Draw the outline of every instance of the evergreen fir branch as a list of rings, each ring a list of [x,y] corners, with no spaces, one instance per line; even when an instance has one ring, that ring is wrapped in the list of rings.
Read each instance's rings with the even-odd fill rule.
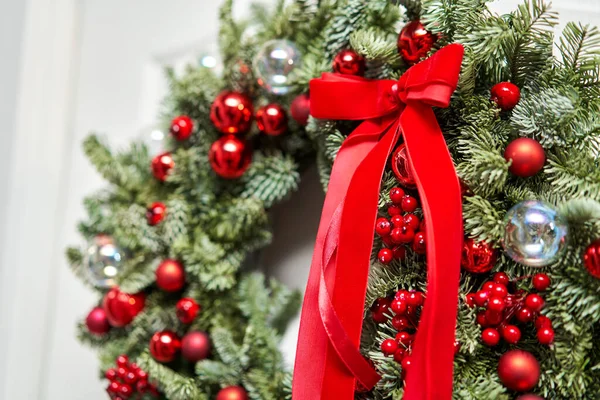
[[[233,368],[220,361],[208,360],[202,360],[195,365],[195,372],[199,380],[203,383],[225,385],[237,385],[240,381],[240,371]]]
[[[154,283],[156,279],[155,275],[155,271],[160,261],[159,259],[149,260],[143,257],[135,262],[131,263],[132,267],[120,274],[117,278],[118,285],[120,290],[126,293],[138,293]]]
[[[325,32],[326,41],[325,46],[325,54],[321,55],[327,59],[331,60],[339,51],[349,46],[349,35],[360,27],[366,25],[365,23],[368,17],[366,11],[369,2],[364,0],[348,0],[345,5],[339,8],[330,23]]]
[[[463,208],[463,212],[465,223],[465,232],[472,237],[476,237],[481,240],[495,242],[499,242],[503,238],[504,232],[503,216],[499,214],[498,210],[503,208],[498,204],[494,204],[482,197],[476,195],[464,199]]]
[[[233,335],[228,330],[216,327],[211,333],[211,339],[215,350],[219,357],[228,367],[233,369],[239,374],[241,374],[242,370],[247,366],[250,361],[247,355],[243,351],[242,347],[234,342]]]
[[[598,168],[598,161],[590,157],[583,157],[573,158],[569,157],[564,152],[553,155],[548,158],[548,165],[543,170],[552,184],[552,191],[559,192],[564,196],[577,197],[588,197],[595,200],[600,200],[600,171]]]
[[[111,152],[107,144],[101,142],[98,136],[94,134],[92,134],[85,139],[83,145],[84,150],[88,158],[96,168],[99,173],[108,181],[113,184],[119,186],[128,187],[132,184],[134,180],[130,169],[117,161]]]
[[[213,240],[224,242],[239,242],[251,237],[259,230],[266,228],[268,221],[268,217],[262,201],[257,198],[252,197],[248,198],[234,198],[223,201],[219,207],[212,210],[209,215],[209,225],[207,230]]]
[[[165,243],[172,244],[181,238],[188,235],[189,216],[190,212],[187,202],[182,198],[173,198],[166,202],[166,207],[167,211],[165,220],[158,226],[161,228],[162,237]]]
[[[264,370],[258,369],[250,369],[244,377],[244,387],[247,389],[250,399],[255,400],[281,400],[284,395],[281,383],[281,378],[274,380],[272,375],[263,371]]]
[[[405,8],[406,14],[406,18],[410,21],[419,19],[421,12],[421,8],[422,4],[421,0],[392,0],[392,3],[401,5]]]
[[[291,319],[294,318],[300,307],[302,299],[301,293],[296,290],[293,291],[274,279],[269,280],[269,286],[271,290],[269,316],[269,324],[276,330],[278,334],[283,334]]]
[[[342,144],[346,138],[341,132],[336,130],[331,133],[325,138],[324,148],[326,153],[326,157],[333,163]]]
[[[213,264],[202,265],[200,271],[195,271],[200,280],[204,285],[207,291],[222,291],[231,288],[236,282],[236,274],[245,258],[245,251],[237,250],[230,249],[227,255],[217,262]]]
[[[146,209],[138,205],[134,204],[127,208],[117,211],[115,218],[120,221],[120,225],[116,226],[113,235],[115,239],[122,247],[130,249],[136,249],[141,248],[156,253],[160,252],[163,247],[163,243],[154,229],[147,224],[146,217]]]
[[[241,50],[242,36],[244,32],[244,26],[237,23],[233,17],[233,0],[225,0],[219,11],[220,28],[219,35],[219,45],[220,47],[224,65],[227,67],[236,62]],[[227,70],[231,68],[226,68]]]
[[[159,390],[164,393],[167,398],[174,400],[187,400],[191,399],[198,400],[208,400],[207,396],[199,390],[198,386],[193,378],[188,378],[157,362],[146,352],[145,352],[136,359],[138,365],[145,371],[146,371],[152,380],[158,383]]]
[[[562,33],[558,48],[562,57],[562,62],[565,67],[575,72],[582,72],[596,67],[598,59],[600,56],[600,33],[597,28],[589,25],[577,24],[573,22],[568,22]]]
[[[373,28],[369,28],[367,29],[360,30],[353,32],[350,36],[350,47],[370,61],[376,61],[389,64],[400,64],[400,58],[398,53],[396,39],[392,40],[384,33]]]

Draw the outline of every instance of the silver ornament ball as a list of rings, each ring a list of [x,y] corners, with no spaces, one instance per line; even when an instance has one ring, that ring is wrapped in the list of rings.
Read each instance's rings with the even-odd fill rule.
[[[506,253],[515,261],[528,266],[539,267],[548,265],[555,261],[561,253],[565,250],[568,230],[566,223],[555,208],[545,202],[533,200],[527,200],[519,203],[510,209],[504,218],[505,230],[503,244]]]
[[[289,92],[291,85],[291,75],[301,62],[301,56],[295,44],[287,40],[272,40],[265,43],[258,52],[253,61],[254,72],[260,85],[269,92],[276,95],[283,95]]]
[[[96,286],[102,288],[108,288],[115,285],[115,279],[121,271],[123,259],[123,252],[115,243],[112,237],[103,234],[99,234],[92,239],[87,250],[85,260],[89,276],[92,283]]]

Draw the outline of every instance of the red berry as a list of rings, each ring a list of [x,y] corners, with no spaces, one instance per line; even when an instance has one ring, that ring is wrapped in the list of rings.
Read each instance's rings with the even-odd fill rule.
[[[124,379],[127,373],[129,372],[127,368],[123,367],[118,367],[117,370],[117,376],[122,379]]]
[[[517,311],[516,316],[517,320],[523,323],[527,323],[531,321],[533,317],[533,313],[532,310],[526,307],[523,307]]]
[[[481,289],[482,290],[490,292],[494,287],[495,286],[495,282],[491,281],[488,281],[484,283]]]
[[[398,344],[395,340],[391,339],[385,339],[381,344],[381,349],[384,355],[389,356],[394,354],[398,348]]]
[[[475,304],[480,307],[484,307],[488,300],[491,294],[487,291],[481,290],[475,294]]]
[[[395,215],[390,218],[391,225],[392,223],[393,228],[399,228],[405,225],[403,216],[401,215]]]
[[[510,280],[507,274],[503,272],[497,272],[494,276],[493,278],[494,282],[498,283],[499,284],[505,285],[505,286],[509,284]]]
[[[500,283],[495,283],[490,292],[492,296],[501,298],[505,298],[508,294],[508,290],[506,286],[504,284]]]
[[[397,291],[394,297],[396,299],[398,299],[407,300],[409,295],[409,291],[403,289],[398,291]]]
[[[400,206],[394,204],[390,204],[392,205],[389,205],[387,210],[389,215],[391,216],[398,215],[402,214],[402,210]]]
[[[389,235],[392,229],[391,224],[386,218],[381,217],[377,219],[375,228],[375,232],[381,237],[383,237]]]
[[[484,344],[491,347],[495,346],[499,343],[500,339],[500,334],[497,329],[493,328],[487,328],[483,330],[481,337]]]
[[[396,245],[392,240],[391,236],[389,234],[388,236],[384,236],[381,238],[384,245],[385,244],[387,247],[391,248],[395,246]]]
[[[125,355],[121,355],[117,357],[116,362],[117,366],[122,367],[128,367],[129,361],[128,357]]]
[[[119,393],[118,393],[121,397],[126,398],[130,397],[133,393],[133,390],[131,386],[127,384],[122,384],[119,389]]]
[[[492,87],[491,92],[491,100],[495,102],[499,106],[501,110],[505,111],[509,111],[513,109],[518,103],[520,99],[520,91],[519,87],[512,83],[508,82],[500,82]]]
[[[121,386],[121,384],[120,383],[116,381],[112,381],[107,388],[107,392],[110,393],[114,393],[114,394],[118,393]]]
[[[548,317],[541,315],[536,318],[535,325],[536,329],[539,330],[545,328],[552,328],[552,322]]]
[[[403,198],[405,194],[403,190],[404,189],[402,189],[398,187],[395,187],[390,190],[390,200],[395,204],[401,204]]]
[[[179,116],[173,119],[170,128],[170,132],[175,139],[179,141],[183,141],[188,139],[191,135],[193,131],[193,122],[188,116],[182,115],[184,116]]]
[[[402,315],[397,315],[393,317],[391,322],[393,327],[398,331],[402,331],[410,329],[412,325],[410,321],[406,316]]]
[[[372,311],[372,317],[374,321],[375,322],[381,324],[387,322],[388,318],[383,312]]]
[[[499,313],[505,310],[505,304],[504,300],[498,297],[491,297],[487,305],[487,309]]]
[[[406,352],[407,351],[403,348],[399,347],[394,354],[394,360],[399,363],[401,363],[405,356]]]
[[[105,378],[109,380],[110,381],[114,381],[117,377],[117,371],[113,368],[109,368],[105,373]]]
[[[413,241],[412,248],[414,252],[421,255],[425,254],[427,249],[426,242],[426,237],[425,233],[422,228],[421,232],[416,233],[414,238]]]
[[[391,308],[392,310],[396,315],[403,314],[407,311],[407,307],[408,305],[406,300],[400,299],[394,299],[391,304]]]
[[[485,311],[481,311],[477,313],[476,317],[476,321],[481,327],[485,327],[489,326],[489,324],[486,318],[486,313]]]
[[[130,385],[134,384],[138,379],[137,375],[134,372],[130,371],[125,375],[124,379],[124,382]]]
[[[544,301],[544,300],[540,295],[536,294],[530,294],[526,297],[525,302],[525,306],[535,313],[535,312],[539,312],[543,307],[545,302]]]
[[[397,246],[393,248],[394,259],[399,260],[401,260],[405,258],[406,256],[406,248],[403,246]]]
[[[468,307],[472,308],[476,305],[475,302],[475,293],[470,293],[466,295],[466,297],[465,301]]]
[[[534,288],[539,291],[543,291],[547,290],[551,283],[551,281],[548,275],[543,273],[539,273],[534,275],[532,279],[532,283]]]
[[[454,345],[454,355],[456,356],[459,352],[461,348],[462,347],[460,342],[457,340],[455,340]]]
[[[410,356],[405,356],[402,361],[401,363],[403,375],[409,370],[412,364],[412,361]]]
[[[404,220],[404,224],[416,231],[418,231],[421,223],[420,219],[414,214],[410,213],[404,215],[403,220]]]
[[[371,311],[378,312],[386,312],[389,308],[391,303],[389,299],[384,297],[380,298],[377,298],[371,307]]]
[[[410,293],[409,291],[408,300],[407,298],[408,305],[416,307],[421,306],[422,306],[424,302],[424,298],[423,293],[422,293],[418,291],[411,291]]]
[[[402,200],[401,205],[402,209],[406,212],[413,213],[411,212],[415,211],[418,206],[418,202],[417,199],[409,195],[405,195]]]
[[[503,322],[503,318],[504,316],[502,312],[497,312],[489,309],[485,311],[486,322],[487,320],[488,325],[494,326],[498,325]]]
[[[129,370],[136,373],[140,370],[141,370],[139,366],[135,363],[131,363],[129,366]]]
[[[148,380],[141,380],[137,382],[136,387],[137,392],[143,394],[147,392],[149,385],[147,381]]]
[[[412,242],[415,236],[414,230],[407,226],[403,226],[401,227],[393,229],[390,235],[394,243],[399,244],[404,244]]]
[[[412,343],[413,338],[411,334],[405,331],[401,331],[396,334],[395,339],[398,343],[403,345],[407,347]]]
[[[552,328],[547,327],[541,329],[537,331],[537,336],[539,343],[545,345],[549,345],[553,343],[555,334]]]
[[[379,262],[385,265],[389,264],[393,259],[393,251],[387,248],[383,248],[379,250],[378,255],[377,257]]]
[[[512,344],[517,344],[519,341],[521,337],[521,333],[520,329],[516,326],[512,325],[508,325],[503,327],[502,326],[501,332],[502,336],[507,343]]]
[[[418,308],[414,306],[409,305],[405,314],[413,323],[416,323],[418,319],[417,320],[418,314]]]

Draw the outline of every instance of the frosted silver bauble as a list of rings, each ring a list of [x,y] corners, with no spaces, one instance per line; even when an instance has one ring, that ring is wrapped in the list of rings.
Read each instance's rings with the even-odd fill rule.
[[[292,72],[301,64],[301,56],[294,43],[287,40],[272,40],[265,43],[258,52],[253,61],[253,65],[254,73],[258,80],[258,82],[264,89],[273,94],[279,95],[283,95],[289,92],[291,85],[291,78]]]
[[[96,286],[102,288],[108,288],[115,285],[115,279],[121,271],[123,259],[123,252],[114,242],[113,238],[107,235],[101,234],[94,237],[90,243],[85,256],[85,262],[91,282]]]
[[[505,229],[503,244],[506,253],[515,261],[528,266],[539,267],[548,265],[555,261],[566,248],[567,235],[568,229],[566,223],[555,208],[545,202],[533,200],[529,200],[519,203],[509,210],[504,219]]]

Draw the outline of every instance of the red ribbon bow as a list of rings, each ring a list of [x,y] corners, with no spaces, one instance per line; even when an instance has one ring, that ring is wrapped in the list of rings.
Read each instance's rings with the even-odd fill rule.
[[[461,248],[463,239],[461,190],[454,166],[432,107],[447,107],[458,82],[464,47],[456,44],[443,48],[430,58],[410,68],[398,82],[387,80],[372,80],[346,75],[326,74],[310,83],[312,117],[324,119],[365,120],[343,143],[335,160],[324,205],[303,306],[293,382],[293,400],[349,400],[354,398],[355,382],[370,390],[381,378],[359,351],[364,306],[381,178],[388,158],[402,132],[423,206],[427,229],[427,250],[428,272],[427,295],[413,349],[411,367],[406,376],[405,400],[451,400],[452,392],[455,323],[457,311]]]

